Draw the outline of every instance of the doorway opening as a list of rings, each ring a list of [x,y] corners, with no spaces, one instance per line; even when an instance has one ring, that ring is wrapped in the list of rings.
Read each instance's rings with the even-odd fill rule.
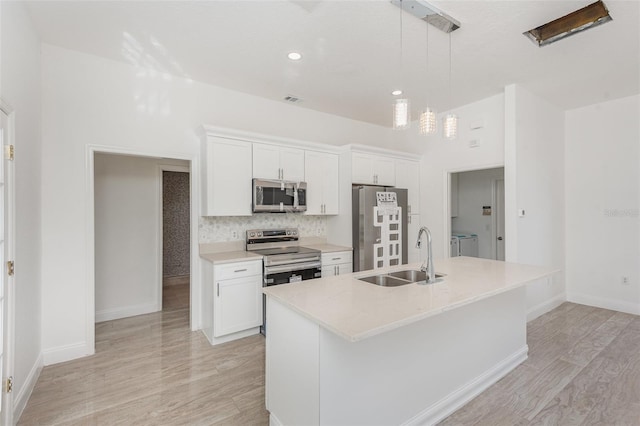
[[[189,161],[107,153],[94,153],[94,215],[95,237],[95,322],[98,323],[161,311],[163,307],[163,252],[172,252],[177,237],[171,231],[175,226],[163,226],[164,195],[163,172],[180,172],[186,176],[186,185],[179,188],[187,194],[174,193],[169,196],[180,201],[180,210],[174,212],[174,222],[181,222],[182,227],[175,232],[180,234],[180,247],[175,250],[186,256],[178,261],[183,274],[190,278],[191,262],[191,242]],[[190,279],[186,279],[186,285],[179,288],[186,289],[186,299],[180,298],[182,309],[190,309]],[[162,237],[165,227],[169,233],[167,238]],[[186,244],[186,252],[182,245]]]
[[[188,168],[173,166],[160,166],[161,170],[162,197],[161,195],[162,206],[161,210],[162,214],[162,311],[172,311],[184,309],[189,309],[190,291],[190,198],[189,190],[190,186],[190,177]]]
[[[505,209],[504,186],[504,166],[484,169],[455,172],[450,173],[449,197],[450,201],[450,217],[449,222],[450,238],[450,257],[461,256],[467,256],[498,260],[505,260],[505,228],[504,215]]]

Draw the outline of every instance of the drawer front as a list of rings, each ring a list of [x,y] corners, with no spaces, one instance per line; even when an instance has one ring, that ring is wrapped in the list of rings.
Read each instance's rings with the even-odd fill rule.
[[[220,280],[231,279],[245,277],[262,274],[262,260],[251,260],[253,261],[238,262],[216,265],[214,267],[214,280]]]
[[[323,253],[321,259],[323,266],[328,265],[348,263],[352,263],[352,251],[342,251],[344,252]]]

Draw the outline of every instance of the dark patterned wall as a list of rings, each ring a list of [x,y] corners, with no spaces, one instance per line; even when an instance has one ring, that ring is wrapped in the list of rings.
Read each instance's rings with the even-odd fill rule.
[[[164,171],[163,176],[163,276],[168,277],[190,274],[190,224],[189,173]]]

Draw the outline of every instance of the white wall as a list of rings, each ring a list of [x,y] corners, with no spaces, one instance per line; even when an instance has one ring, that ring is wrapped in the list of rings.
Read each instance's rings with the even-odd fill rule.
[[[478,234],[479,258],[495,259],[495,252],[493,246],[492,220],[495,214],[495,206],[493,206],[493,181],[504,178],[504,168],[499,168],[490,169],[459,173],[458,178],[458,216],[452,219],[452,231],[469,232]],[[492,215],[483,215],[483,206],[492,206]]]
[[[13,108],[15,116],[15,191],[16,230],[15,253],[16,270],[15,281],[15,360],[13,397],[15,402],[15,415],[19,416],[37,379],[42,363],[41,354],[41,222],[41,151],[40,124],[41,120],[40,53],[39,40],[25,6],[20,2],[0,2],[1,27],[1,66],[0,97]]]
[[[448,173],[499,167],[504,164],[504,95],[500,94],[453,110],[459,115],[459,132],[457,140],[449,141],[443,138],[441,130],[437,135],[426,139],[416,134],[413,138],[414,144],[425,147],[421,164],[421,217],[422,225],[426,226],[432,231],[434,254],[435,258],[442,258],[449,252],[450,218],[448,214]],[[480,147],[470,148],[468,142],[474,139],[480,139]],[[482,122],[483,128],[478,130],[470,130],[471,124]]]
[[[96,153],[95,160],[95,295],[96,322],[104,321],[158,311],[163,309],[160,290],[162,283],[161,264],[160,204],[161,200],[159,166],[164,165],[178,165],[189,167],[189,161],[170,161],[151,158]]]
[[[565,300],[565,260],[564,157],[564,112],[519,86],[512,85],[505,88],[505,226],[506,260],[521,263],[554,267],[559,271],[552,278],[527,285],[527,308],[531,319],[553,308]],[[525,209],[525,217],[518,217],[517,209]]]
[[[573,110],[566,112],[566,184],[567,296],[571,301],[640,315],[640,120],[640,95],[629,97]],[[629,285],[622,284],[622,276],[628,277]]]
[[[166,157],[199,155],[198,126],[205,124],[279,136],[340,145],[360,142],[383,146],[390,143],[393,133],[390,129],[320,113],[277,101],[272,101],[176,77],[169,78],[128,65],[44,44],[42,48],[43,120],[43,166],[42,207],[47,213],[43,218],[43,301],[43,344],[45,363],[62,361],[92,353],[90,338],[94,326],[85,311],[90,290],[87,286],[94,272],[88,268],[85,254],[91,231],[88,227],[85,211],[88,194],[86,184],[88,177],[87,150],[90,145],[98,145],[112,149],[152,151]]]

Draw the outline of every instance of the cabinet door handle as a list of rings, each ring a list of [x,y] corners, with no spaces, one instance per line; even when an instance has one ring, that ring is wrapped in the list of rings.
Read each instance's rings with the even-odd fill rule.
[[[340,260],[340,257],[334,257],[336,258],[332,258],[332,260]]]
[[[411,224],[411,215],[409,215],[408,218],[408,223]]]
[[[408,214],[411,214],[411,205],[409,205],[407,206],[408,210]]]
[[[234,270],[234,273],[244,272],[248,270],[245,268],[243,269]]]
[[[217,284],[217,294],[218,298],[220,294],[220,286],[218,282]]]
[[[340,274],[339,273],[339,268],[338,266],[334,266],[335,274],[336,275]]]

